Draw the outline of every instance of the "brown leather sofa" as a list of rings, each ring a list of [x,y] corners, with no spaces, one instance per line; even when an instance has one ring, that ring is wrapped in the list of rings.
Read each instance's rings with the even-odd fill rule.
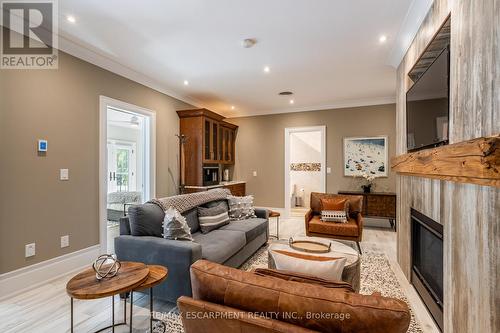
[[[359,243],[362,239],[363,223],[363,219],[361,214],[363,202],[363,196],[331,194],[312,192],[310,199],[310,209],[305,216],[305,228],[307,236],[313,236],[330,238],[353,241],[357,244],[359,252],[362,252]],[[349,215],[347,223],[322,222],[320,218],[321,214],[321,198],[333,198],[348,199],[349,203]]]
[[[180,297],[177,302],[180,310],[184,327],[186,333],[215,332],[236,332],[240,333],[255,332],[295,332],[299,333],[314,332],[402,333],[407,331],[410,321],[410,312],[405,302],[399,300],[383,297],[376,293],[372,295],[363,295],[355,293],[347,283],[329,281],[299,274],[264,269],[248,272],[224,266],[204,260],[199,260],[191,266],[192,298],[184,296]]]

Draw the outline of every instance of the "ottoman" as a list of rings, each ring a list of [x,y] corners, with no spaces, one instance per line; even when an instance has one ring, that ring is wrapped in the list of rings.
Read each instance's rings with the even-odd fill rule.
[[[339,257],[346,257],[346,263],[342,273],[342,280],[349,283],[357,293],[359,292],[360,286],[360,260],[358,252],[352,248],[342,243],[328,239],[316,237],[294,237],[293,240],[308,240],[327,244],[331,243],[331,251],[327,253],[308,253],[296,250],[292,248],[288,245],[288,241],[274,241],[270,243],[268,250],[268,268],[272,269],[276,269],[276,267],[272,256],[269,251],[276,250],[283,250],[296,253],[307,254],[317,256],[338,258]]]

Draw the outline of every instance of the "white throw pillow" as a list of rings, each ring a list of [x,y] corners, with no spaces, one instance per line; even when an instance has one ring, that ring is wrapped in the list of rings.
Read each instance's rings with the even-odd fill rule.
[[[186,240],[193,241],[191,234],[190,229],[184,216],[181,215],[178,210],[171,207],[165,211],[163,226],[163,236],[165,239],[182,240]]]
[[[243,197],[228,195],[227,199],[229,206],[229,216],[232,221],[239,220],[247,219],[251,218],[256,217],[255,210],[253,206],[253,195],[243,196]]]
[[[342,274],[346,261],[345,257],[334,258],[314,256],[312,255],[304,255],[281,250],[271,250],[270,252],[275,263],[276,269],[307,274],[326,279],[340,281],[342,280]]]

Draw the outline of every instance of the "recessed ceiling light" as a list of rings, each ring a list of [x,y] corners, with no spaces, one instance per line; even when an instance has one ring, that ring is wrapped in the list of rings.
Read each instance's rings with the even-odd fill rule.
[[[235,110],[235,106],[233,106],[235,105],[231,106],[231,110]]]
[[[185,82],[183,82],[185,86],[188,86],[189,85],[189,81],[185,80],[183,81]]]
[[[379,42],[381,43],[385,43],[387,40],[387,36],[385,35],[381,35],[379,38]]]
[[[289,103],[292,104],[294,104],[294,100],[292,99],[290,99]]]
[[[270,67],[269,66],[265,66],[263,70],[264,70],[265,73],[269,73],[270,71]]]
[[[74,16],[70,15],[69,14],[66,18],[68,22],[69,21],[70,23],[74,23],[76,22],[76,18]]]

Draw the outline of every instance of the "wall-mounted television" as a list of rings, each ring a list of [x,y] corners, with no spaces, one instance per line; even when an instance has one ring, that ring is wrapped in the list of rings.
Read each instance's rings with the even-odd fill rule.
[[[408,151],[413,151],[443,145],[448,143],[449,131],[449,46],[441,52],[419,77],[407,93],[406,98],[407,134],[407,147]]]

